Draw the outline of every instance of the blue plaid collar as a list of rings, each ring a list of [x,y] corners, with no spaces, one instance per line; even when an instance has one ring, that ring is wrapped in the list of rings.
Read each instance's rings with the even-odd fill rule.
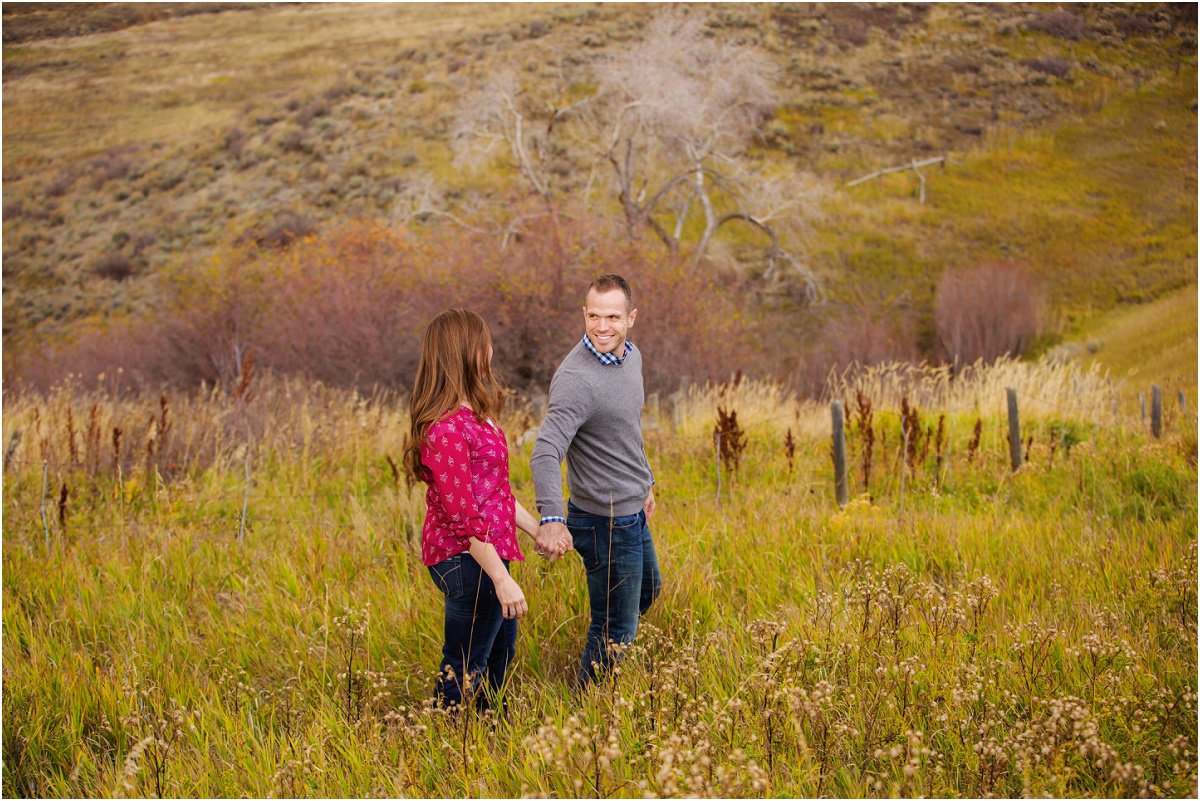
[[[623,354],[619,358],[611,353],[602,354],[595,349],[585,333],[582,341],[584,345],[598,360],[603,365],[621,365],[624,361],[634,349],[633,343],[626,339]]]

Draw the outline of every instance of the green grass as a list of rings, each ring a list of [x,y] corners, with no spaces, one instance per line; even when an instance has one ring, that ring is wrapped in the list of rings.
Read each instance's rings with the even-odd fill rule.
[[[1195,409],[1197,385],[1197,288],[1194,284],[1148,304],[1118,310],[1089,322],[1071,340],[1083,345],[1090,351],[1081,355],[1083,364],[1097,363],[1122,382],[1126,399],[1135,399],[1138,392],[1148,395],[1151,383],[1163,387],[1165,402],[1174,405],[1176,392],[1183,391],[1190,408]]]
[[[896,411],[877,384],[874,459],[869,488],[860,483],[864,431],[849,425],[853,502],[838,511],[829,474],[827,409],[750,382],[724,395],[746,427],[748,444],[738,474],[723,473],[719,502],[711,434],[717,389],[695,390],[684,399],[678,429],[669,414],[647,416],[647,451],[658,478],[654,532],[666,584],[618,675],[581,697],[569,688],[586,629],[587,590],[578,560],[513,565],[532,611],[523,622],[505,722],[449,717],[428,704],[440,646],[441,602],[418,557],[423,491],[395,483],[385,457],[398,457],[406,419],[395,403],[268,379],[246,407],[221,395],[171,400],[169,434],[151,433],[144,421],[162,415],[157,398],[112,400],[70,390],[8,401],[3,439],[21,430],[4,487],[4,795],[366,796],[667,795],[773,796],[1194,795],[1196,791],[1196,422],[1171,418],[1163,441],[1150,441],[1131,418],[1110,418],[1104,383],[1096,374],[1011,364],[981,371],[921,414],[929,423],[946,414],[949,442],[902,472]],[[1021,410],[1032,444],[1025,469],[1008,472],[1000,385],[1013,382],[1041,396]],[[126,458],[118,475],[107,437],[96,446],[86,432],[93,404],[101,429],[124,428]],[[513,452],[515,494],[530,502],[529,444]],[[248,527],[238,542],[247,455],[251,466]],[[49,463],[49,553],[41,513],[44,460]],[[790,469],[781,443],[790,428],[798,445]],[[974,452],[967,441],[980,413],[985,434]],[[64,483],[70,496],[60,522],[56,500]],[[520,409],[504,425],[515,437]]]
[[[1148,301],[1194,281],[1196,260],[1195,115],[1187,106],[1196,93],[1196,75],[1193,69],[1174,75],[1167,71],[1153,84],[1137,90],[1122,90],[1101,108],[1038,131],[993,130],[983,149],[953,157],[959,164],[927,169],[927,200],[915,219],[905,206],[918,184],[912,173],[899,173],[844,191],[849,197],[832,213],[842,224],[822,227],[825,258],[846,264],[845,282],[854,286],[864,278],[904,287],[929,301],[941,270],[962,268],[988,260],[1025,261],[1041,279],[1052,307],[1068,321],[1082,320],[1116,305]]]

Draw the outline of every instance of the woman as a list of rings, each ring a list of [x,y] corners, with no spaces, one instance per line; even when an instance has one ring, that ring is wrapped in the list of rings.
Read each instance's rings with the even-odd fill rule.
[[[508,562],[524,560],[516,539],[515,526],[533,536],[539,522],[516,501],[510,488],[507,443],[503,432],[494,421],[503,403],[502,389],[491,371],[492,343],[486,324],[478,314],[454,308],[435,316],[425,331],[416,379],[410,401],[411,433],[405,456],[406,466],[427,484],[427,514],[422,533],[422,559],[445,598],[445,636],[437,692],[446,708],[472,700],[480,710],[487,709],[498,694],[515,651],[517,620],[528,611],[523,591],[508,573]]]

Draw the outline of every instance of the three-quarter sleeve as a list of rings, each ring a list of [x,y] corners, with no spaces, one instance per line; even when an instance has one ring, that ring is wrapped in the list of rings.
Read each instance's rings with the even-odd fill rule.
[[[442,536],[456,539],[464,545],[471,536],[485,542],[489,542],[489,527],[472,488],[470,449],[463,428],[452,419],[446,419],[430,426],[427,443],[420,444],[421,462],[428,470],[430,486],[436,492],[443,515],[440,521],[444,530]]]

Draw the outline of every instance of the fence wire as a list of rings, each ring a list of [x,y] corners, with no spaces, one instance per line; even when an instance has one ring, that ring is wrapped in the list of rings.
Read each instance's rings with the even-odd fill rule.
[[[163,525],[163,515],[173,513],[181,507],[231,506],[229,514],[192,517],[171,517],[170,522],[174,527],[227,526],[238,531],[229,535],[239,537],[248,527],[251,532],[264,525],[298,528],[353,529],[359,524],[355,522],[336,522],[299,515],[286,516],[258,514],[253,508],[281,501],[330,501],[336,498],[348,498],[360,504],[385,495],[382,489],[365,490],[364,485],[391,485],[395,493],[410,499],[414,487],[405,482],[403,489],[387,454],[377,457],[386,480],[374,482],[364,476],[341,489],[316,492],[255,492],[247,455],[247,481],[245,486],[225,492],[210,493],[204,492],[179,493],[155,473],[154,484],[130,489],[120,481],[106,489],[113,493],[150,494],[149,518],[123,519],[84,523],[62,521],[61,490],[45,484],[51,468],[58,472],[53,483],[58,487],[63,471],[73,476],[86,472],[93,480],[102,467],[100,460],[35,460],[6,454],[5,471],[11,466],[42,469],[43,481],[28,486],[38,496],[35,502],[24,501],[15,493],[5,500],[5,506],[26,524],[34,536],[46,535],[48,549],[52,527],[60,534],[79,532],[117,532]],[[734,431],[721,431],[715,426],[708,432],[683,433],[668,422],[670,440],[686,448],[700,446],[711,450],[716,484],[712,492],[677,496],[659,485],[658,498],[667,503],[712,503],[719,513],[722,494],[728,484],[743,483],[739,474],[734,482],[727,465],[722,469],[721,439]],[[791,485],[810,488],[832,486],[832,459],[828,469],[814,466],[797,470],[789,468],[788,480]],[[1015,389],[1018,398],[1039,404],[1065,424],[1068,413],[1060,397],[1051,398],[1030,389]],[[900,466],[900,499],[903,504],[906,440],[891,448],[881,443],[880,453],[884,467],[892,454],[892,467]],[[951,414],[951,431],[946,440],[947,446],[939,481],[950,474],[954,422]],[[813,456],[831,448],[831,443],[820,439],[807,439],[807,452]],[[132,497],[114,497],[106,509],[119,515],[121,505],[133,503]],[[96,501],[99,483],[84,486],[85,500]],[[659,425],[647,426],[646,435],[651,441],[664,430]],[[406,420],[374,426],[377,431],[407,424]],[[69,487],[66,510],[82,502],[76,497],[72,498]],[[1092,403],[1093,423],[1099,424],[1099,410]],[[1115,392],[1112,398],[1115,417],[1118,411]],[[849,431],[851,416],[847,413],[844,424]],[[532,427],[517,439],[522,440],[537,427]],[[393,471],[388,482],[386,468]],[[752,436],[749,432],[738,430],[744,436]],[[668,415],[654,415],[660,421]],[[103,469],[112,470],[111,465],[103,464]]]

